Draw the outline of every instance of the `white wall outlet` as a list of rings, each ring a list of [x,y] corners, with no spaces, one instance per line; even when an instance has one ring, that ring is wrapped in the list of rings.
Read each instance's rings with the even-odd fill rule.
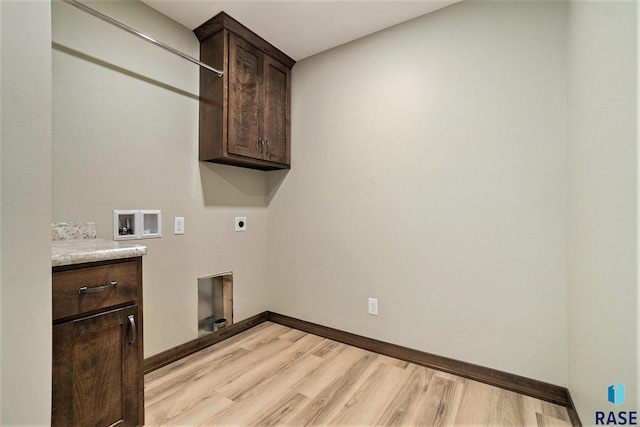
[[[374,298],[368,298],[368,313],[372,315],[378,315],[378,300]]]
[[[247,222],[246,217],[236,217],[235,220],[235,231],[246,231],[247,229]]]
[[[180,235],[184,234],[185,226],[185,221],[184,217],[175,217],[174,220],[174,234],[176,235]]]

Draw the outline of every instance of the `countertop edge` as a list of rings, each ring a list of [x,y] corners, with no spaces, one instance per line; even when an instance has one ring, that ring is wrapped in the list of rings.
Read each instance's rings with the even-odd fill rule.
[[[52,267],[65,266],[84,263],[104,261],[118,259],[139,257],[147,254],[147,247],[140,245],[133,245],[129,243],[124,243],[99,239],[82,239],[59,242],[53,242],[52,249]]]

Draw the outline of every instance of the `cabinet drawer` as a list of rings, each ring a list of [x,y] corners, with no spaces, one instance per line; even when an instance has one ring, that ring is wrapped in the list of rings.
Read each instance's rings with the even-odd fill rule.
[[[53,320],[71,317],[85,313],[137,301],[140,297],[141,263],[139,258],[134,258],[129,261],[58,271],[54,271],[52,279],[53,305]]]

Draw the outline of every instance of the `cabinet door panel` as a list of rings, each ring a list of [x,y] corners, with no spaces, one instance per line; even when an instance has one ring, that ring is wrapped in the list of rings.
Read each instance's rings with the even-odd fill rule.
[[[141,391],[142,366],[139,357],[139,342],[129,343],[134,335],[129,320],[129,315],[138,321],[138,306],[131,306],[53,326],[54,359],[52,425],[109,426],[119,422],[125,425],[139,425],[139,398]],[[136,334],[141,337],[139,329]]]
[[[229,111],[228,152],[232,154],[250,157],[260,157],[263,148],[259,142],[259,138],[261,130],[260,126],[262,90],[263,56],[262,52],[230,33],[229,42],[229,59],[230,75],[235,77],[229,81]]]
[[[265,55],[264,88],[264,126],[263,134],[266,141],[268,141],[268,146],[265,152],[265,158],[270,161],[286,164],[289,164],[289,143],[288,124],[290,117],[289,97],[290,83],[290,70],[281,64]]]
[[[124,419],[123,408],[123,385],[122,370],[123,336],[124,323],[120,312],[91,317],[74,323],[73,370],[74,396],[74,413],[79,426],[98,425],[107,426]]]

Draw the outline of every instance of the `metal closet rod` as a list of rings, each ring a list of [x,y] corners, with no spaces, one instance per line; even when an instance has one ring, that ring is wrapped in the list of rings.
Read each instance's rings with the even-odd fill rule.
[[[62,0],[67,3],[74,6],[83,11],[119,28],[129,33],[139,37],[174,54],[217,74],[220,78],[224,73],[224,72],[208,65],[172,47],[130,27],[76,0]]]

